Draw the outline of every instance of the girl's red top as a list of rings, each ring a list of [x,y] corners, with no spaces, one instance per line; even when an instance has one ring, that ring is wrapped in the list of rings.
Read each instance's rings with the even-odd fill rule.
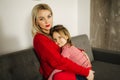
[[[40,33],[37,33],[34,37],[33,41],[33,45],[37,55],[40,61],[40,70],[39,70],[42,75],[47,79],[53,70],[56,69],[64,70],[70,72],[74,72],[72,73],[79,74],[84,76],[88,76],[90,68],[89,70],[89,68],[85,68],[73,62],[67,58],[65,58],[62,56],[61,56],[60,52],[60,48],[56,45],[54,41],[48,37]]]

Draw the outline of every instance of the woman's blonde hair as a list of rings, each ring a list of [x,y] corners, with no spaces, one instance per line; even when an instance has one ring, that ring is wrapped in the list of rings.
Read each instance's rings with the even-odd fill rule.
[[[68,43],[71,45],[72,45],[71,37],[69,32],[64,26],[59,24],[60,25],[56,25],[51,29],[50,34],[53,38],[53,33],[56,32],[60,34],[64,39],[66,35],[68,37],[67,42]]]
[[[51,7],[46,4],[37,4],[37,5],[33,7],[32,12],[32,35],[34,36],[37,32],[41,32],[40,27],[41,26],[37,25],[36,21],[37,19],[39,10],[47,10],[51,12],[51,15],[53,15],[52,9],[50,8]]]

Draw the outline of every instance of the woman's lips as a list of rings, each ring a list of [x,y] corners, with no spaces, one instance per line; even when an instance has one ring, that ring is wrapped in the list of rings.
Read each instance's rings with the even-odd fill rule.
[[[47,25],[45,26],[48,27],[51,25],[49,24]]]

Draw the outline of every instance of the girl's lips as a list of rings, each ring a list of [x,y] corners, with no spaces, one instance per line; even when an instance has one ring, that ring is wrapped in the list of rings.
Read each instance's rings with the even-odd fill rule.
[[[49,24],[47,25],[45,26],[48,27],[51,25]]]

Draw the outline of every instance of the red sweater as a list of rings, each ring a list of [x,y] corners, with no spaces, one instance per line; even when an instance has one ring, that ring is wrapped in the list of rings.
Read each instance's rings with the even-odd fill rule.
[[[38,57],[40,61],[40,73],[47,79],[51,73],[54,69],[58,69],[67,71],[75,73],[75,74],[79,74],[84,76],[88,76],[89,70],[89,68],[85,68],[75,63],[68,59],[63,57],[63,56],[60,55],[60,49],[55,43],[53,40],[42,34],[38,33],[34,36],[33,45],[35,50],[37,55],[38,55]]]

